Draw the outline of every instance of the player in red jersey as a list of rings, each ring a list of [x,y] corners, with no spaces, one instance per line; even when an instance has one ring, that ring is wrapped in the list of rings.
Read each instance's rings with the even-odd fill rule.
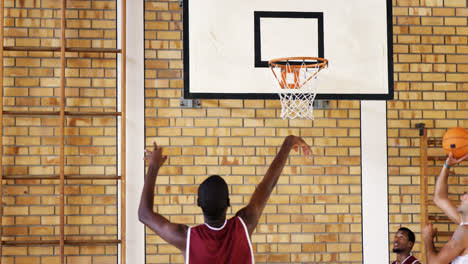
[[[415,241],[415,237],[414,233],[409,229],[405,227],[400,227],[395,235],[393,245],[393,252],[397,254],[397,259],[391,264],[421,264],[421,262],[411,255],[411,251],[414,245]]]
[[[233,218],[226,220],[226,213],[230,203],[227,185],[221,177],[214,175],[205,180],[199,187],[197,204],[202,208],[206,224],[191,228],[186,225],[173,223],[158,213],[153,211],[155,182],[159,170],[166,160],[166,156],[162,155],[162,148],[153,143],[154,147],[153,151],[146,150],[148,155],[145,159],[149,161],[149,166],[144,185],[139,210],[139,217],[141,221],[163,239],[178,248],[184,255],[187,264],[216,264],[220,263],[227,264],[253,264],[254,261],[250,238],[257,224],[270,195],[277,183],[290,152],[294,148],[297,152],[301,147],[307,158],[312,153],[310,148],[301,137],[291,136],[286,137],[280,149],[263,178],[255,190],[247,206],[239,210]]]

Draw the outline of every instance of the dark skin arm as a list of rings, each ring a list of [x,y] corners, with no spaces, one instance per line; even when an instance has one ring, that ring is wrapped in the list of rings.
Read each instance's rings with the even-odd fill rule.
[[[162,155],[162,148],[157,146],[155,142],[153,142],[154,147],[153,151],[145,150],[147,155],[144,159],[149,161],[149,166],[145,180],[138,212],[139,220],[170,244],[173,245],[183,252],[186,250],[186,242],[188,226],[181,224],[172,223],[160,214],[153,211],[154,199],[154,189],[157,176],[160,168],[168,157]]]
[[[454,222],[458,224],[461,222],[461,217],[452,201],[448,198],[448,178],[449,170],[444,164],[436,181],[434,196],[434,203]],[[450,153],[445,163],[449,166],[454,166],[458,164],[464,160],[468,158],[468,153],[462,157],[458,159],[454,158],[452,153]]]
[[[312,152],[309,146],[304,141],[302,138],[294,136],[287,136],[285,139],[280,149],[263,178],[255,190],[248,205],[237,212],[236,216],[238,216],[242,218],[246,225],[250,236],[256,227],[268,200],[273,190],[277,183],[288,157],[290,152],[294,148],[297,152],[300,146],[307,158]]]
[[[437,232],[437,230],[433,228],[432,224],[428,224],[422,231],[423,238],[426,246],[426,250],[427,264],[449,264],[455,257],[459,256],[468,245],[468,227],[464,226],[459,226],[455,231],[452,237],[442,248],[439,252],[436,251],[433,243],[433,239]]]

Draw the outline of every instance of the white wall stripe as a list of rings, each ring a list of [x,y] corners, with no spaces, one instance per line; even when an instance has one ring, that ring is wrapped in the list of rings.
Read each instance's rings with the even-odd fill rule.
[[[362,179],[362,216],[363,250],[363,264],[384,263],[389,263],[388,232],[389,219],[388,216],[388,183],[387,160],[387,126],[386,101],[361,101],[361,157]]]
[[[126,80],[127,94],[126,103],[127,107],[126,120],[126,131],[127,135],[126,146],[127,156],[126,165],[127,185],[126,204],[127,212],[126,222],[127,224],[126,263],[145,263],[145,232],[144,225],[139,222],[137,210],[139,205],[140,197],[144,181],[144,149],[145,145],[144,140],[144,40],[144,1],[127,1],[127,56],[126,61],[127,69]]]

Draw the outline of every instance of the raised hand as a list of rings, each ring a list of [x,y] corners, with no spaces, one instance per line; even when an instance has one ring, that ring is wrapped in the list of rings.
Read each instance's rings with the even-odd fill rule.
[[[309,145],[300,137],[295,136],[291,135],[292,136],[288,136],[288,137],[293,145],[293,149],[297,152],[298,152],[300,147],[301,147],[304,154],[308,159],[313,153]]]
[[[453,157],[453,153],[451,151],[451,154],[450,152],[446,161],[446,163],[448,166],[452,166],[458,164],[463,161],[467,159],[468,159],[468,153],[461,157],[457,159]]]
[[[145,149],[146,154],[148,154],[143,159],[149,161],[149,166],[157,166],[158,168],[162,166],[167,159],[167,156],[163,155],[162,154],[162,147],[157,146],[156,142],[153,141],[153,147],[154,145],[153,151],[150,151]]]
[[[424,227],[422,231],[422,235],[424,239],[424,240],[428,241],[429,239],[431,242],[437,233],[437,228],[433,228],[433,226],[431,222]]]

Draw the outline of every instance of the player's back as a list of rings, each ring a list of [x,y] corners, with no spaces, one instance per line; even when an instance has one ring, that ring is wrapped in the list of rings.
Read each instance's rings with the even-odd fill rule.
[[[215,228],[211,227],[206,224],[200,225],[189,229],[187,239],[186,264],[254,264],[254,259],[251,244],[246,225],[240,217],[233,217],[225,222],[223,226],[219,228]]]

